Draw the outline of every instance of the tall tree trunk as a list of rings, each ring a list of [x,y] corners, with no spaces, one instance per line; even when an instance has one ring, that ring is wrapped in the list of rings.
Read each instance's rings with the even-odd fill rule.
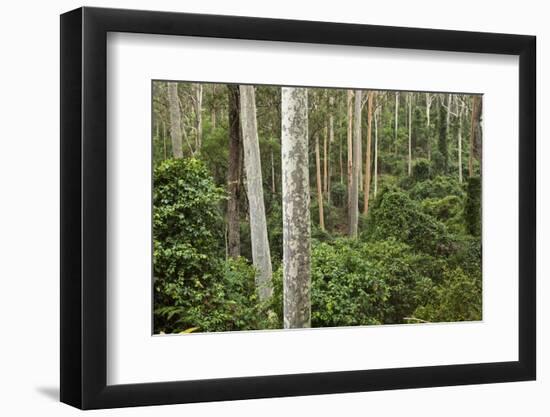
[[[474,95],[472,98],[471,127],[469,145],[469,177],[474,177],[474,159],[477,155],[480,165],[480,173],[481,171],[482,158],[481,145],[481,138],[482,136],[481,125],[482,103],[480,95]]]
[[[372,115],[374,106],[375,92],[369,91],[367,95],[367,125],[368,123],[367,132],[367,144],[365,164],[364,199],[364,209],[363,211],[364,215],[368,215],[370,193],[371,171],[371,145],[372,123]]]
[[[448,94],[447,105],[446,122],[445,127],[446,125],[446,132],[447,138],[446,137],[447,148],[449,139],[451,136],[451,117],[453,96],[452,94]],[[448,149],[447,151],[447,157],[446,162],[448,165],[448,160],[449,158],[448,153]],[[448,167],[446,164],[446,174],[448,170]]]
[[[177,83],[173,82],[168,82],[168,96],[170,112],[170,131],[173,156],[175,158],[183,158],[182,143],[182,135],[181,118],[177,88]]]
[[[412,93],[409,93],[408,96],[408,176],[411,176],[412,172]]]
[[[343,159],[343,139],[342,135],[340,135],[339,142],[339,158],[340,178],[340,184],[343,184],[344,182],[344,178]]]
[[[324,132],[323,143],[323,187],[322,187],[325,194],[327,193],[328,185],[328,130],[328,126],[325,126]]]
[[[359,158],[358,159],[359,163],[358,172],[358,181],[359,191],[363,192],[363,177],[364,179],[363,172],[363,147],[362,138],[361,136],[361,140],[358,145]],[[362,110],[363,103],[361,103],[361,108]]]
[[[319,215],[319,225],[321,230],[325,231],[324,218],[323,195],[322,186],[321,175],[320,156],[319,143],[319,139],[317,134],[315,134],[315,144],[316,166],[316,175],[317,195]]]
[[[462,183],[463,182],[462,159],[462,135],[463,121],[463,117],[464,103],[462,102],[459,112],[459,124],[457,141],[458,143],[458,164],[459,178],[459,182]]]
[[[377,193],[378,173],[378,118],[379,108],[377,108],[374,113],[374,121],[375,141],[375,145],[374,150],[375,148],[374,163],[374,196],[376,197]]]
[[[351,194],[353,171],[353,90],[348,90],[347,95],[347,106],[348,112],[347,120],[348,124],[347,129],[347,173],[348,177],[347,190],[347,199],[348,211],[352,210],[351,209]]]
[[[240,183],[242,144],[240,122],[240,100],[239,87],[236,85],[228,85],[228,107],[229,141],[229,151],[227,181],[228,193],[227,217],[228,227],[228,256],[235,258],[240,257],[240,214],[239,205]]]
[[[395,154],[397,154],[397,150],[398,132],[398,123],[399,103],[399,92],[395,92],[395,121],[394,126],[395,124],[394,133],[394,148]]]
[[[271,189],[273,195],[274,194],[276,193],[276,185],[275,172],[274,157],[273,148],[271,148],[271,181],[272,185]]]
[[[442,102],[441,102],[439,108],[439,117],[438,121],[439,125],[439,133],[438,150],[440,154],[441,160],[441,169],[443,174],[447,174],[448,160],[448,154],[447,131],[447,125],[445,121],[447,114],[445,107]],[[441,101],[442,101],[445,99],[443,97]]]
[[[212,86],[212,96],[211,117],[211,127],[213,130],[216,129],[217,121],[217,104],[215,100],[215,98],[217,94],[217,85],[215,84],[213,85]]]
[[[427,159],[431,161],[431,133],[430,114],[431,106],[433,97],[428,93],[426,93],[426,127]]]
[[[308,155],[308,118],[307,89],[301,88],[284,88],[282,90],[282,136],[283,232],[283,268],[284,328],[302,328],[311,326],[311,313],[310,290],[311,283],[310,214],[309,204],[310,198]]]
[[[200,152],[202,148],[202,110],[203,92],[203,88],[202,84],[196,84],[195,112],[196,114],[196,148],[197,152]]]
[[[167,153],[166,134],[166,126],[164,120],[162,122],[163,130],[162,128],[163,142],[163,148],[164,158],[162,159],[166,160],[167,158]]]
[[[359,181],[359,177],[362,164],[362,154],[360,153],[361,131],[361,112],[362,90],[356,90],[355,93],[354,120],[353,143],[353,172],[351,184],[351,191],[349,215],[349,236],[356,239],[358,232],[358,203]]]
[[[244,157],[247,185],[247,190],[249,205],[250,227],[253,263],[257,271],[256,283],[260,300],[265,300],[272,296],[272,268],[266,222],[260,153],[257,128],[255,97],[254,87],[249,85],[240,85],[241,120],[243,139]]]
[[[328,157],[328,172],[327,195],[327,200],[330,205],[331,199],[331,181],[333,172],[332,168],[331,159],[331,151],[334,144],[334,98],[332,95],[329,99],[329,134]]]
[[[450,132],[450,122],[452,103],[453,96],[452,94],[448,94],[447,106],[446,125],[447,134],[451,133]]]

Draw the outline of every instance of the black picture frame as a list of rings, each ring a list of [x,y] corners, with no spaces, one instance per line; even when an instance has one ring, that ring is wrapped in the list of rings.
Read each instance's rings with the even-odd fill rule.
[[[534,380],[536,376],[536,211],[536,38],[531,36],[287,20],[83,7],[61,15],[61,310],[61,401],[82,409],[89,409],[321,394]],[[107,301],[106,247],[107,243],[106,42],[107,32],[121,32],[329,44],[516,55],[519,59],[519,352],[519,361],[505,362],[249,377],[107,386]]]

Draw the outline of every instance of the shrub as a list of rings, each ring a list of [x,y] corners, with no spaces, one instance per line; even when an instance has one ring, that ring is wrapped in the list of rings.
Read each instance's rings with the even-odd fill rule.
[[[255,270],[242,259],[225,261],[222,230],[224,225],[219,205],[224,198],[224,191],[215,185],[203,163],[195,159],[166,160],[154,170],[153,210],[153,248],[154,302],[155,306],[154,327],[156,332],[176,332],[194,329],[201,331],[223,331],[263,327],[259,324],[265,319],[265,313],[257,303],[254,284]]]
[[[216,274],[209,277],[204,276],[207,286],[203,286],[200,279],[177,288],[173,304],[160,306],[155,309],[155,314],[167,322],[159,330],[166,332],[181,332],[191,329],[202,332],[244,330],[253,330],[272,327],[266,306],[261,304],[258,300],[255,285],[255,277],[256,271],[242,257],[221,262]]]
[[[410,197],[415,200],[421,200],[429,198],[436,198],[440,199],[452,195],[462,199],[464,198],[464,192],[463,188],[459,182],[452,178],[444,176],[438,176],[433,179],[416,183],[409,192]]]
[[[361,252],[362,257],[369,260],[373,273],[389,287],[389,295],[387,301],[376,308],[383,324],[403,323],[405,317],[411,316],[416,307],[430,299],[431,293],[425,289],[431,289],[432,280],[430,275],[436,279],[443,269],[442,264],[435,259],[424,254],[413,252],[409,246],[393,239],[371,242],[363,246]]]
[[[426,159],[417,159],[414,163],[412,170],[412,176],[415,181],[423,181],[427,180],[431,178],[431,162]]]
[[[311,285],[312,327],[331,327],[361,325],[403,323],[405,317],[411,316],[418,305],[424,305],[431,297],[434,286],[431,278],[425,272],[438,276],[442,274],[442,269],[438,262],[426,255],[414,253],[408,245],[394,240],[390,240],[366,243],[346,238],[338,238],[329,243],[313,241],[312,250]],[[274,294],[270,308],[278,316],[278,322],[282,324],[283,287],[282,280],[282,267],[274,273]]]
[[[311,291],[312,313],[312,327],[329,327],[374,324],[382,322],[383,318],[380,308],[389,297],[389,286],[373,271],[371,262],[360,254],[360,246],[347,239],[339,239],[332,245],[321,243],[314,246],[312,252],[312,286]]]
[[[430,302],[423,306],[418,307],[414,313],[414,317],[420,319],[432,322],[472,321],[482,319],[482,301],[481,280],[475,277],[465,274],[459,267],[451,271],[446,272],[442,283],[433,289],[433,296]]]
[[[429,198],[421,201],[421,207],[425,212],[445,224],[450,232],[457,233],[457,234],[464,233],[463,214],[463,207],[462,200],[458,197],[454,195],[450,195],[440,199],[438,198]]]
[[[379,196],[369,213],[366,233],[362,235],[362,239],[366,239],[370,241],[379,240],[384,240],[391,238],[408,244],[415,250],[427,253],[433,256],[440,255],[447,255],[453,251],[453,241],[444,224],[424,212],[418,203],[410,199],[406,193],[402,191],[388,189]]]

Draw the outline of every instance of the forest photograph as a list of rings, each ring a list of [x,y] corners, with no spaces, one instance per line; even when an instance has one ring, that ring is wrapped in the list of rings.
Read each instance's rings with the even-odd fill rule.
[[[430,323],[482,321],[482,94],[210,83],[152,80],[152,138],[153,334],[170,334],[383,325],[426,325]]]

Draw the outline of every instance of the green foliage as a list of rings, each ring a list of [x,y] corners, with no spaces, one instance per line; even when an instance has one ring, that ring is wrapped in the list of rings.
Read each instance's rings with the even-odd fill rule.
[[[155,308],[155,314],[165,324],[157,326],[165,332],[180,333],[182,329],[194,328],[198,331],[204,332],[242,330],[254,330],[260,328],[270,328],[275,324],[270,316],[266,305],[262,305],[258,300],[255,288],[255,270],[242,258],[230,259],[220,264],[215,276],[208,277],[207,286],[198,282],[180,287],[175,295],[175,301],[171,304]]]
[[[431,163],[427,159],[419,158],[414,162],[412,172],[412,176],[415,181],[423,181],[427,180],[431,178]]]
[[[401,176],[405,174],[406,170],[406,160],[402,156],[391,153],[384,153],[379,156],[379,160],[378,162],[380,171],[395,176]]]
[[[409,194],[412,199],[417,200],[421,200],[431,198],[436,198],[440,199],[450,195],[456,196],[461,199],[464,197],[464,190],[458,181],[453,178],[445,176],[438,176],[433,179],[425,181],[418,182],[410,189]]]
[[[421,205],[412,199],[403,191],[388,189],[381,194],[370,210],[366,234],[362,236],[371,241],[391,238],[406,243],[415,249],[433,255],[445,255],[453,251],[453,241],[444,224],[423,211]]]
[[[420,319],[431,322],[442,322],[465,321],[481,320],[482,316],[482,301],[481,280],[474,276],[466,274],[459,268],[445,273],[442,284],[434,287],[432,291],[432,298],[426,305],[418,307],[414,313],[414,317]]]
[[[347,203],[347,186],[343,183],[337,182],[332,184],[331,191],[331,195],[333,204],[337,207],[344,207]]]
[[[435,285],[430,275],[440,277],[444,268],[435,260],[426,255],[416,253],[407,245],[393,239],[373,242],[361,242],[346,238],[340,238],[327,243],[313,240],[312,253],[311,279],[312,327],[330,327],[359,325],[405,323],[405,318],[413,314],[418,305],[423,305],[432,298]],[[274,273],[274,294],[271,309],[282,322],[282,267]]]
[[[339,239],[332,244],[322,243],[315,245],[312,250],[312,286],[311,290],[312,310],[312,327],[350,326],[360,324],[374,324],[381,323],[383,319],[380,308],[389,297],[390,293],[389,285],[382,280],[373,270],[371,262],[361,254],[361,246],[345,239]]]
[[[154,239],[166,250],[175,245],[190,246],[199,253],[207,255],[216,253],[220,248],[220,233],[223,223],[220,205],[225,195],[223,190],[215,185],[204,164],[196,159],[165,160],[154,172],[153,203],[153,221]]]
[[[480,177],[469,177],[467,184],[467,195],[464,213],[467,230],[471,234],[475,236],[480,236],[481,232],[481,181]]]
[[[462,219],[463,209],[462,199],[454,195],[449,195],[442,198],[429,198],[421,201],[422,209],[428,214],[445,224],[449,231],[453,233],[461,233],[464,231],[464,227]]]
[[[265,313],[257,302],[254,283],[255,271],[244,259],[224,261],[221,244],[223,237],[220,233],[223,228],[223,220],[219,208],[225,193],[215,185],[204,164],[196,159],[165,160],[154,172],[153,211],[154,263],[155,329],[169,333],[196,327],[201,331],[223,331],[264,327]]]

